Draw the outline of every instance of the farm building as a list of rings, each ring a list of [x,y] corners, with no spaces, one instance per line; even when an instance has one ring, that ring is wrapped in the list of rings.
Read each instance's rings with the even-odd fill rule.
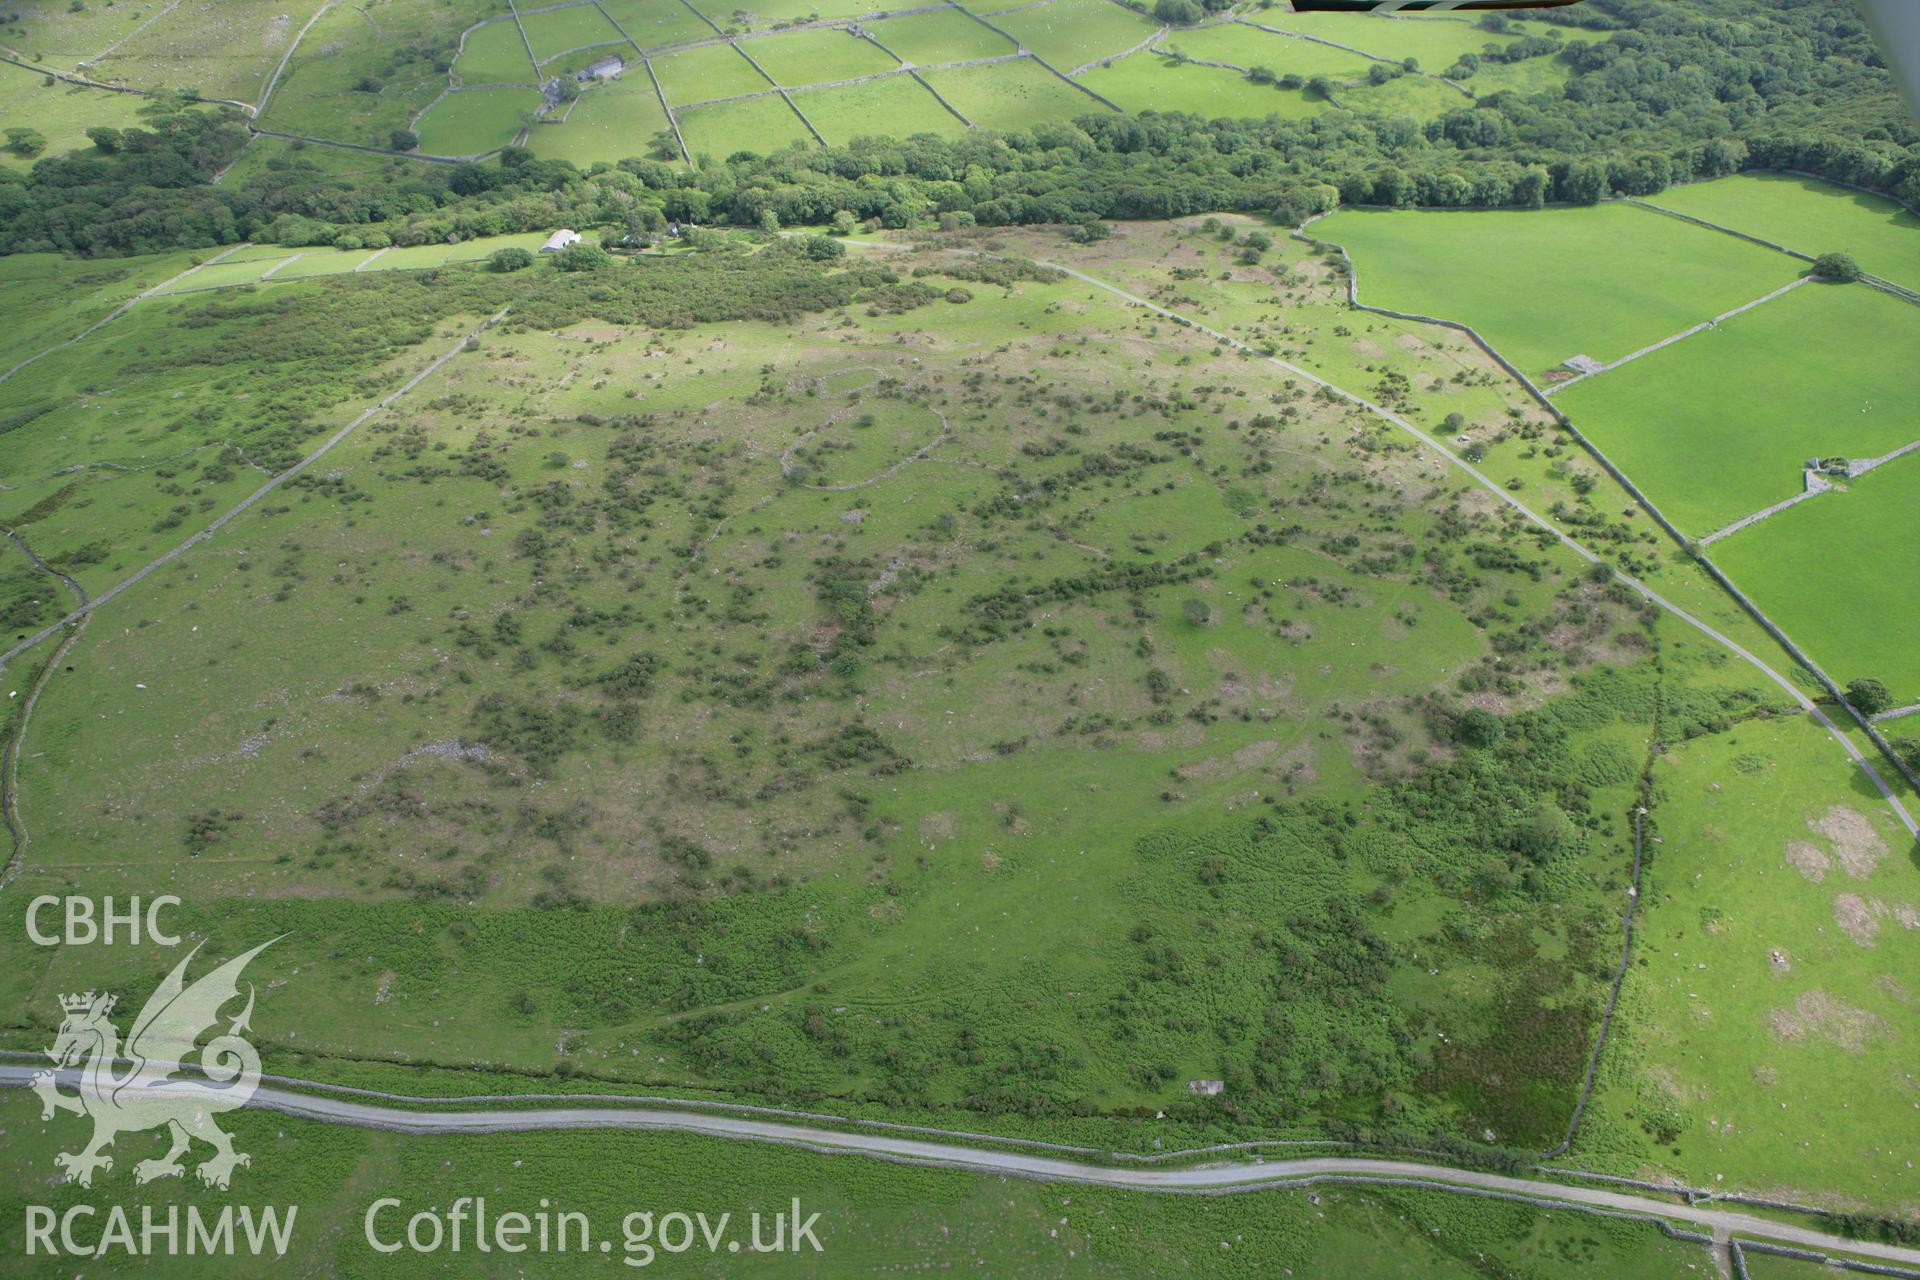
[[[542,246],[540,251],[544,253],[558,252],[580,241],[581,237],[579,233],[571,229],[561,229],[554,232]]]
[[[624,62],[620,56],[608,56],[592,63],[576,73],[576,80],[583,82],[616,78],[624,69]]]

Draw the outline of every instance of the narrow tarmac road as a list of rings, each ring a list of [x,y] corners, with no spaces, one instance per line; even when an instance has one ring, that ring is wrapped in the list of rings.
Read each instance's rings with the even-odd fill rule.
[[[932,1140],[844,1131],[795,1123],[642,1104],[626,1106],[589,1105],[437,1111],[415,1110],[262,1086],[247,1105],[307,1119],[408,1134],[489,1133],[576,1129],[670,1131],[799,1147],[827,1154],[852,1154],[897,1162],[1035,1179],[1147,1191],[1219,1194],[1322,1181],[1350,1181],[1405,1185],[1518,1199],[1556,1207],[1665,1220],[1705,1231],[1920,1266],[1920,1249],[1857,1240],[1723,1209],[1609,1190],[1391,1159],[1334,1156],[1205,1164],[1176,1168],[1115,1167],[1052,1156],[1003,1151]],[[0,1064],[0,1087],[25,1087],[40,1068]],[[63,1085],[77,1081],[78,1072],[61,1072]]]

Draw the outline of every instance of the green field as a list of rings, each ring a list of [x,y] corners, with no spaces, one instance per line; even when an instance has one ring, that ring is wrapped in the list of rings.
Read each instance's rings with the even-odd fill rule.
[[[646,154],[653,134],[670,127],[645,68],[635,67],[625,72],[619,81],[590,90],[574,104],[563,125],[541,125],[532,130],[527,143],[538,157],[570,160],[583,167],[600,160]]]
[[[602,6],[610,18],[644,49],[649,50],[683,41],[715,38],[715,30],[679,0],[601,0]]]
[[[533,84],[539,75],[528,54],[526,42],[517,23],[509,17],[492,21],[466,33],[452,72],[456,81],[468,85],[512,84]]]
[[[510,143],[522,127],[527,116],[539,106],[542,97],[537,89],[503,87],[451,92],[434,105],[416,122],[420,150],[430,155],[465,156],[491,151]]]
[[[303,251],[267,278],[273,281],[282,281],[352,272],[371,261],[374,267],[380,266],[388,255],[382,255],[378,261],[373,261],[373,252],[364,250],[340,250],[322,247]]]
[[[893,70],[900,63],[872,42],[834,27],[748,41],[743,45],[777,83],[791,87],[838,81]]]
[[[483,237],[454,244],[430,244],[386,249],[376,257],[370,249],[339,249],[327,246],[297,247],[264,244],[238,250],[192,272],[155,296],[167,296],[262,282],[275,282],[354,272],[364,268],[370,271],[420,269],[483,258],[502,247],[537,248],[547,237],[542,233],[522,233]]]
[[[1126,51],[1154,34],[1159,25],[1151,19],[1106,0],[1054,0],[1046,5],[994,14],[987,20],[1065,74],[1089,62]]]
[[[224,261],[208,265],[177,281],[162,291],[162,296],[254,282],[272,265],[272,261],[237,261]],[[289,256],[283,252],[281,258]]]
[[[600,45],[623,42],[623,37],[593,3],[573,7],[523,14],[521,21],[536,58],[543,64],[571,50]]]
[[[1920,606],[1907,586],[1920,578],[1920,560],[1911,534],[1913,513],[1920,505],[1920,459],[1910,454],[1847,483],[1847,492],[1820,495],[1712,545],[1710,552],[1737,584],[1754,596],[1775,621],[1842,685],[1863,675],[1883,680],[1900,706],[1920,701],[1920,656],[1911,640],[1920,624]],[[1911,737],[1920,724],[1895,721],[1885,726],[1891,734]]]
[[[1516,37],[1482,31],[1467,17],[1415,18],[1369,14],[1329,13],[1286,13],[1265,9],[1249,19],[1262,25],[1314,36],[1394,61],[1415,57],[1421,70],[1436,74],[1444,71],[1463,53],[1481,54],[1487,45],[1502,46]],[[1516,30],[1544,31],[1542,24],[1513,23]]]
[[[1209,117],[1261,117],[1275,114],[1293,119],[1332,109],[1329,103],[1309,98],[1304,91],[1257,84],[1238,72],[1209,67],[1175,65],[1154,51],[1143,51],[1082,74],[1081,82],[1129,110],[1182,111]]]
[[[729,43],[695,47],[653,58],[650,62],[669,103],[677,108],[686,103],[696,103],[764,92],[771,87],[769,81],[739,49]]]
[[[1312,235],[1346,246],[1355,263],[1362,300],[1375,305],[1470,323],[1520,367],[1538,375],[1576,354],[1611,361],[1779,288],[1800,273],[1800,265],[1759,247],[1624,205],[1519,212],[1344,211],[1314,224]]]
[[[1920,938],[1909,923],[1915,894],[1914,846],[1817,728],[1798,716],[1775,722],[1756,722],[1673,748],[1657,765],[1653,822],[1660,841],[1651,858],[1636,964],[1623,992],[1620,1051],[1594,1100],[1601,1125],[1571,1154],[1573,1163],[1630,1173],[1654,1159],[1696,1185],[1745,1183],[1792,1202],[1828,1202],[1822,1190],[1844,1187],[1880,1203],[1911,1203],[1920,1187],[1904,1135],[1914,1124],[1909,1045],[1920,1029],[1910,989]]]
[[[1406,74],[1378,86],[1365,82],[1337,87],[1335,95],[1340,105],[1350,110],[1391,117],[1410,116],[1424,120],[1435,119],[1447,113],[1466,109],[1472,105],[1470,99],[1448,84],[1431,76]]]
[[[1110,110],[1096,99],[1065,83],[1029,58],[1012,62],[934,70],[923,73],[927,81],[976,126],[1006,130],[1022,129],[1047,120],[1071,119],[1080,115],[1105,113]]]
[[[694,6],[713,22],[730,33],[759,31],[778,26],[790,26],[797,23],[850,18],[881,10],[874,0],[733,0],[699,0]]]
[[[1216,61],[1247,68],[1264,67],[1281,76],[1290,74],[1308,78],[1323,76],[1336,80],[1363,78],[1373,64],[1371,60],[1329,45],[1276,34],[1245,23],[1230,22],[1173,31],[1155,48],[1180,51],[1193,58]]]
[[[687,148],[696,160],[705,154],[719,161],[742,150],[766,156],[796,142],[811,145],[815,142],[805,125],[781,96],[769,95],[684,109],[677,112]]]
[[[952,138],[965,132],[967,127],[910,76],[900,75],[862,84],[794,93],[792,100],[831,144],[842,145],[856,136],[882,134],[901,138],[925,131]]]
[[[1850,253],[1864,270],[1920,290],[1920,219],[1888,200],[1819,181],[1785,174],[1753,173],[1672,188],[1649,199],[1652,204],[1701,218],[1778,243],[1811,256],[1838,250]]]
[[[1877,456],[1920,437],[1911,409],[1920,397],[1920,369],[1902,355],[1920,349],[1920,308],[1864,287],[1813,283],[1699,333],[1556,394],[1555,401],[1686,533],[1700,537],[1803,490],[1803,466],[1809,458]],[[1820,358],[1807,360],[1809,334],[1819,334]]]
[[[1511,92],[1527,95],[1542,93],[1559,94],[1572,74],[1572,67],[1565,59],[1558,57],[1540,57],[1513,63],[1484,62],[1471,76],[1458,81],[1479,97],[1486,97],[1497,92]]]
[[[921,66],[1014,53],[1016,47],[1010,40],[976,21],[957,8],[948,8],[879,20],[865,25],[878,40],[902,59]]]

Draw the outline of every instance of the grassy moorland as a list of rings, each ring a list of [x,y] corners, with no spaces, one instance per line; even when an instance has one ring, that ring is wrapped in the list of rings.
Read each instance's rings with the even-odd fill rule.
[[[249,349],[278,353],[280,401],[180,421],[159,368],[119,413],[186,455],[169,476],[121,476],[120,533],[86,571],[106,581],[154,535],[134,521],[192,483],[218,509],[259,446],[290,452],[516,296],[515,315],[255,513],[99,613],[41,700],[20,794],[33,843],[23,883],[87,882],[92,863],[124,864],[179,891],[218,950],[258,931],[289,932],[271,963],[300,974],[258,1018],[266,1041],[320,1053],[547,1070],[1059,1133],[1092,1126],[1140,1141],[1128,1118],[1167,1112],[1176,1133],[1399,1131],[1539,1148],[1563,1129],[1591,1039],[1658,683],[1642,611],[1409,443],[1287,377],[1018,259],[927,256],[890,281],[877,265],[839,275],[769,250],[619,264],[600,274],[362,273],[159,306],[125,322],[128,356],[171,350],[167,369],[239,383]],[[1361,342],[1329,278],[1275,248],[1190,226],[1134,228],[1086,257],[1185,286],[1159,262],[1195,260],[1261,291],[1332,376],[1365,378],[1429,422],[1561,448],[1479,361],[1429,344]],[[8,966],[21,1008],[63,985],[128,982],[115,957],[71,952]],[[74,437],[52,414],[21,430],[35,474],[139,441]],[[379,350],[367,324],[398,306],[383,366],[288,363],[294,332]],[[1690,715],[1709,728],[1769,702],[1740,672],[1688,691]],[[57,552],[78,489],[26,528]],[[1584,510],[1570,473],[1541,460],[1533,483]]]
[[[9,326],[0,336],[0,372],[48,347],[75,336],[141,292],[192,268],[195,258],[182,252],[91,262],[52,254],[11,255],[0,260],[0,286],[13,304],[39,318],[34,326]]]
[[[48,84],[47,78],[11,64],[0,64],[0,119],[28,124],[44,138],[47,153],[93,150],[85,130],[97,127],[124,128],[142,126],[151,103],[137,96],[80,87],[57,81]],[[29,169],[39,156],[22,154],[12,149],[0,150],[0,165],[21,170]]]
[[[410,128],[415,117],[449,85],[449,71],[462,80],[456,62],[463,33],[476,24],[508,12],[502,0],[387,0],[376,23],[353,5],[338,5],[321,14],[290,59],[260,120],[265,127],[296,134],[384,148],[394,130]],[[511,23],[491,22],[474,30],[472,39],[495,51],[495,63],[477,83],[491,83],[500,75],[515,83],[531,83],[532,73],[522,45],[517,63],[512,60]]]

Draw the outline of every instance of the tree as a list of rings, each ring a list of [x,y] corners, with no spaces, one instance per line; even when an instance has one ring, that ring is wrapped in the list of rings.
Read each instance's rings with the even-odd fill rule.
[[[836,210],[832,217],[832,234],[842,236],[852,235],[858,226],[858,220],[852,212],[844,209]]]
[[[1199,21],[1205,11],[1193,0],[1156,0],[1154,8],[1154,16],[1159,22],[1169,25],[1187,25]]]
[[[115,128],[103,126],[97,126],[86,130],[86,135],[96,148],[105,153],[117,153],[121,144],[121,131]]]
[[[560,251],[556,256],[557,264],[562,271],[574,272],[599,270],[612,264],[614,260],[603,248],[583,242],[577,242]]]
[[[1513,844],[1517,851],[1537,861],[1546,860],[1569,844],[1575,836],[1575,828],[1565,812],[1552,802],[1542,799],[1517,825],[1512,834]]]
[[[777,213],[771,208],[766,208],[761,211],[758,221],[759,231],[769,235],[779,234],[781,224]]]
[[[837,259],[845,255],[845,247],[840,241],[822,236],[811,236],[802,240],[802,247],[808,258],[821,261]]]
[[[1505,734],[1505,724],[1498,715],[1480,708],[1472,708],[1462,713],[1455,724],[1454,733],[1455,739],[1464,745],[1477,748],[1487,748],[1496,745]]]
[[[1861,271],[1854,259],[1847,252],[1831,252],[1820,256],[1813,263],[1812,274],[1823,279],[1834,282],[1857,282],[1861,277]]]
[[[394,129],[390,135],[390,141],[391,149],[400,152],[410,152],[416,150],[419,145],[419,138],[416,132],[409,129]]]
[[[1196,627],[1204,627],[1211,626],[1213,622],[1213,609],[1209,603],[1197,597],[1189,597],[1184,599],[1181,606],[1183,615],[1189,624]]]
[[[1894,705],[1892,696],[1884,683],[1875,678],[1863,677],[1854,680],[1847,685],[1845,692],[1846,701],[1856,710],[1865,716],[1872,716],[1889,709]]]
[[[31,158],[39,155],[46,150],[47,142],[45,136],[35,129],[23,127],[6,128],[6,149],[16,155],[25,158]]]
[[[529,250],[519,247],[507,247],[494,251],[489,260],[490,268],[497,272],[506,273],[521,270],[532,265],[535,260],[533,255]]]

